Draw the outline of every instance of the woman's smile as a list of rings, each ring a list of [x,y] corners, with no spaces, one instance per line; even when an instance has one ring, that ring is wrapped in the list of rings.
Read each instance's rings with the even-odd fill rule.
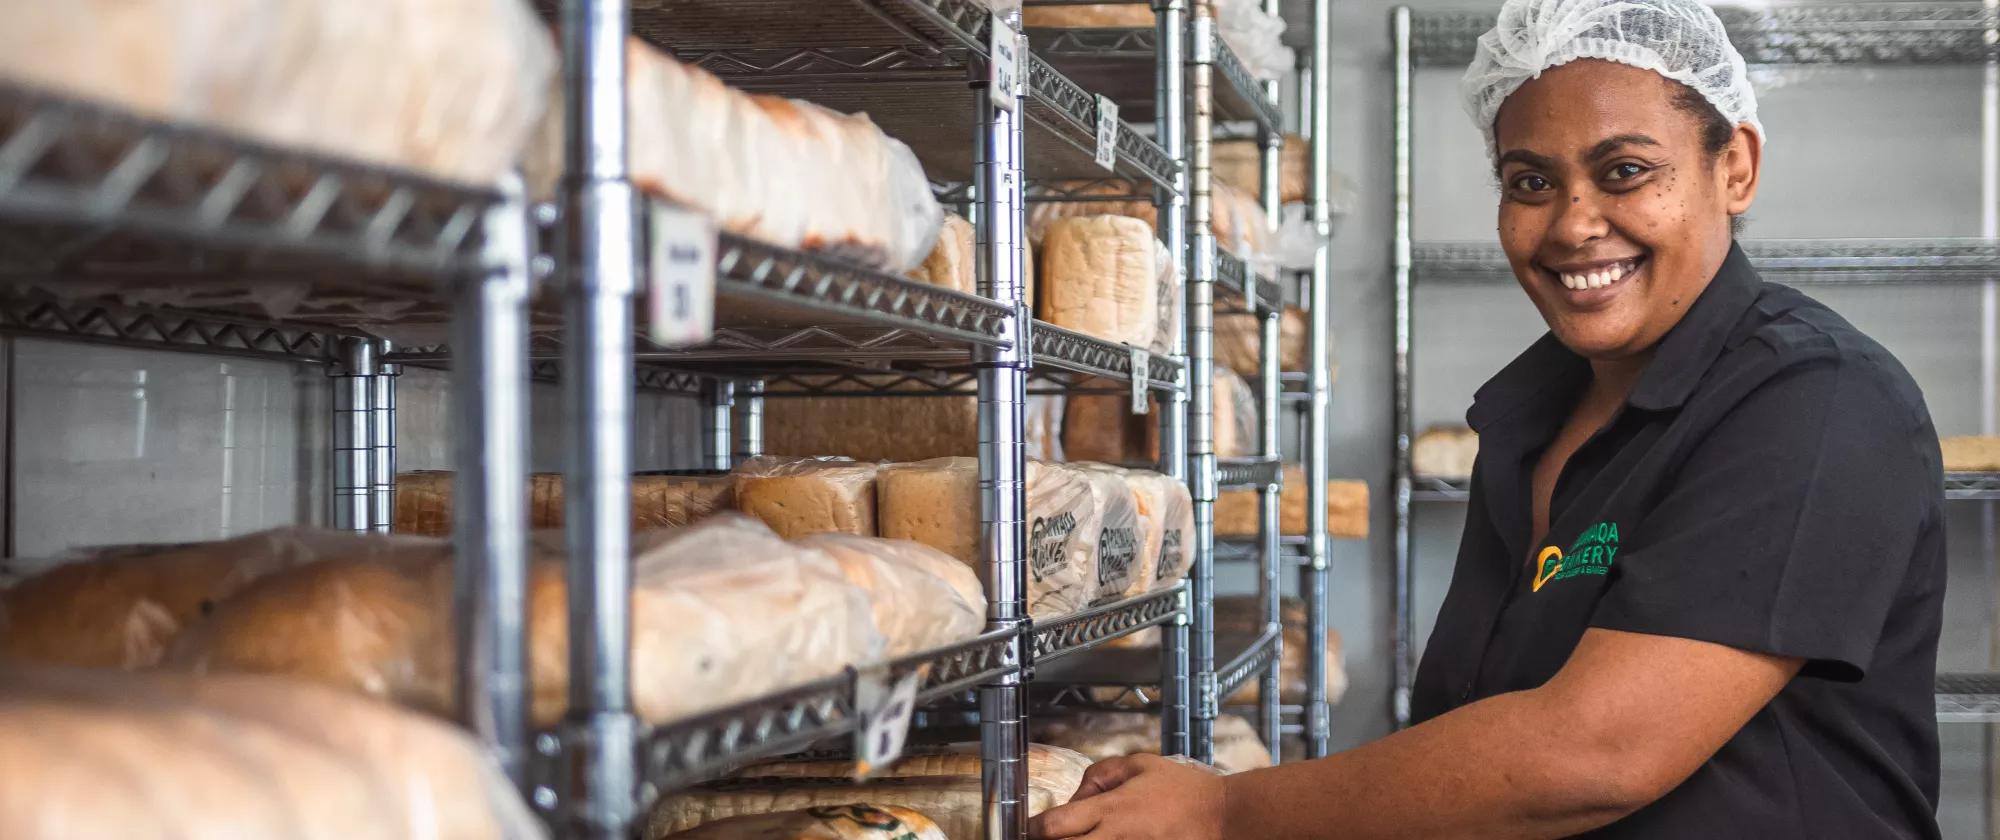
[[[1586,311],[1598,309],[1607,305],[1639,278],[1648,262],[1643,254],[1620,258],[1572,259],[1556,262],[1538,261],[1536,265],[1545,280],[1553,283],[1564,291],[1563,300],[1573,308]]]

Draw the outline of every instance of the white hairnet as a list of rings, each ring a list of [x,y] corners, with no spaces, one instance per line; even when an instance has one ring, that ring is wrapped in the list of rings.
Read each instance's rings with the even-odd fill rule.
[[[1531,78],[1550,68],[1581,59],[1601,59],[1649,70],[1694,89],[1734,125],[1748,122],[1760,137],[1767,137],[1757,117],[1756,97],[1747,80],[1745,63],[1713,11],[1696,0],[1506,0],[1494,28],[1479,38],[1474,58],[1460,83],[1465,107],[1484,134],[1489,155],[1495,154],[1495,117],[1505,99]]]

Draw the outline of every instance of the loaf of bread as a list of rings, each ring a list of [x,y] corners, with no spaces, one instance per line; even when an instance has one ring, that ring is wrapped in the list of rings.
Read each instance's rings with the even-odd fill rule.
[[[876,658],[882,648],[865,595],[847,580],[836,561],[820,552],[787,544],[759,522],[737,514],[724,514],[690,527],[646,538],[634,563],[632,600],[633,698],[636,712],[649,723],[675,719],[837,673],[845,665]],[[407,557],[321,562],[267,577],[227,600],[177,640],[166,660],[169,666],[198,673],[243,672],[292,675],[446,714],[453,694],[450,567],[444,558]],[[529,612],[533,716],[542,725],[554,723],[566,707],[568,681],[567,588],[554,540],[536,540],[539,555],[530,568]]]
[[[1159,275],[1156,261],[1159,247],[1149,226],[1138,220],[1114,214],[1060,219],[1048,228],[1042,247],[1038,318],[1051,324],[1112,341],[1142,347],[1150,347],[1158,331]]]
[[[977,253],[976,232],[970,222],[957,214],[947,213],[933,249],[920,265],[907,274],[911,279],[969,294],[977,294]]]
[[[886,656],[897,657],[951,644],[978,635],[985,623],[986,601],[983,585],[970,567],[935,549],[916,542],[821,532],[798,541],[800,545],[823,552],[835,560],[846,579],[867,594],[876,627],[884,640]]]
[[[1142,514],[1136,491],[1127,480],[1123,469],[1103,464],[1073,464],[1065,467],[1081,474],[1090,486],[1092,513],[1090,518],[1097,530],[1086,535],[1094,544],[1091,563],[1095,570],[1090,600],[1092,604],[1108,603],[1145,591],[1140,581],[1140,561],[1149,522]]]
[[[350,532],[283,527],[222,541],[179,545],[126,547],[86,552],[0,592],[0,658],[40,664],[142,669],[157,664],[173,638],[221,602],[267,575],[327,558],[365,558],[407,549],[443,554],[445,545],[428,540],[381,537]]]
[[[900,274],[917,267],[931,253],[943,222],[943,209],[935,200],[922,167],[907,146],[884,135],[864,114],[844,115],[806,102],[736,91],[701,69],[685,66],[637,39],[627,40],[630,170],[634,185],[650,195],[707,213],[725,230],[781,246],[831,253]],[[550,106],[523,169],[529,183],[538,195],[550,195],[562,168],[562,106]],[[562,91],[550,94],[559,103]]]
[[[1027,212],[1029,242],[1044,246],[1048,230],[1059,220],[1110,214],[1136,219],[1143,222],[1151,229],[1157,228],[1157,209],[1150,198],[1134,198],[1127,200],[1102,200],[1106,196],[1125,196],[1131,193],[1129,185],[1118,182],[1088,181],[1065,181],[1052,184],[1052,188],[1067,196],[1097,199],[1070,201],[1034,201],[1029,204]]]
[[[1027,600],[1031,617],[1056,618],[1082,609],[1094,594],[1098,503],[1092,485],[1080,472],[1057,465],[1031,461],[1026,466],[1026,493],[1029,530]],[[885,466],[877,476],[879,528],[883,537],[912,540],[937,548],[984,575],[985,559],[979,552],[981,527],[977,459],[960,457]]]
[[[876,465],[839,458],[786,459],[766,456],[752,459],[736,469],[736,508],[761,520],[780,536],[791,540],[815,533],[841,533],[870,536],[876,532],[875,489]]]
[[[1438,426],[1426,430],[1413,442],[1411,452],[1413,474],[1420,476],[1442,478],[1466,478],[1471,476],[1476,460],[1478,447],[1477,434],[1463,427]],[[1977,462],[1980,454],[1975,446],[1961,446],[1960,450],[1963,462]],[[1947,446],[1946,464],[1950,465],[1952,449]],[[1995,447],[1990,456],[2000,456],[2000,447]],[[1996,466],[2000,468],[2000,457],[1992,457]],[[1946,469],[1960,469],[1964,467],[1948,467]]]
[[[1212,372],[1211,409],[1211,441],[1217,458],[1240,458],[1250,456],[1256,449],[1258,430],[1257,396],[1247,382],[1230,370],[1216,367]],[[1145,438],[1143,453],[1148,461],[1156,460],[1159,450],[1159,424],[1155,422],[1139,426]]]
[[[1286,597],[1281,603],[1280,613],[1284,636],[1280,665],[1280,698],[1284,704],[1304,703],[1307,689],[1306,665],[1307,659],[1306,609],[1304,601]],[[1263,632],[1262,603],[1255,595],[1228,595],[1215,598],[1213,604],[1214,626],[1218,633],[1254,635]],[[1326,663],[1329,702],[1339,702],[1347,687],[1339,632],[1331,627],[1327,629]],[[1229,705],[1247,705],[1255,703],[1261,692],[1257,681],[1250,681],[1224,702]]]
[[[1365,539],[1368,533],[1369,494],[1366,482],[1358,480],[1336,479],[1328,482],[1326,492],[1329,535],[1336,538]],[[1218,537],[1240,538],[1257,536],[1259,530],[1258,491],[1254,489],[1231,489],[1220,492],[1214,507],[1215,533]],[[1284,466],[1283,478],[1284,484],[1280,494],[1280,534],[1294,536],[1307,534],[1308,528],[1306,483],[1303,468],[1296,464]]]
[[[452,180],[492,185],[513,165],[542,111],[556,68],[554,42],[524,4],[514,0],[357,0],[331,3],[242,0],[191,5],[177,0],[8,0],[0,5],[0,79],[124,108],[146,116],[219,128],[259,141],[404,168]]]
[[[1217,364],[1235,372],[1249,382],[1257,382],[1261,376],[1261,324],[1258,316],[1245,312],[1217,312],[1214,316],[1214,351]],[[1307,314],[1298,307],[1287,305],[1280,316],[1278,366],[1281,371],[1302,372],[1306,370],[1310,356]]]
[[[511,785],[476,744],[448,725],[387,706],[294,681],[248,677],[193,679],[178,675],[6,667],[0,674],[0,766],[23,769],[0,788],[0,835],[13,840],[76,840],[118,837],[234,838],[466,840],[524,840],[545,836]]]
[[[1194,526],[1191,494],[1186,484],[1160,473],[1143,470],[1130,470],[1125,473],[1138,496],[1140,503],[1158,524],[1155,534],[1157,542],[1149,543],[1145,556],[1150,558],[1151,571],[1146,577],[1149,591],[1169,588],[1186,577],[1192,566],[1194,542]]]
[[[2000,471],[2000,437],[1990,436],[1954,436],[1940,439],[1943,469],[1950,472],[1989,472]],[[1418,453],[1413,450],[1413,461]],[[1419,468],[1418,474],[1427,474]],[[1423,437],[1417,442],[1422,445]]]
[[[1061,450],[1068,460],[1127,464],[1158,462],[1160,405],[1154,400],[1147,415],[1131,414],[1129,394],[1085,393],[1068,396],[1064,403],[1061,430]],[[1212,379],[1212,441],[1218,458],[1241,458],[1253,452],[1258,428],[1256,395],[1242,378],[1227,370],[1216,369]],[[1098,389],[1116,389],[1121,384],[1113,380],[1085,379],[1079,387]]]
[[[670,835],[677,840],[948,840],[942,830],[924,814],[908,808],[854,803],[812,807],[804,810],[729,818]]]
[[[840,778],[816,779],[737,779],[664,796],[649,815],[643,837],[653,840],[719,820],[745,815],[773,813],[823,805],[862,802],[913,809],[935,820],[949,840],[979,840],[982,808],[979,755],[960,752],[928,763],[933,775],[895,777],[859,784]],[[1030,749],[1028,810],[1032,816],[1068,801],[1079,785],[1089,762],[1073,752],[1042,749],[1044,761],[1035,760],[1036,750]]]
[[[634,530],[685,526],[734,505],[733,476],[687,476],[660,474],[638,474],[632,478],[630,510]],[[452,537],[454,472],[446,471],[403,472],[397,476],[393,529],[396,533],[436,537]],[[562,475],[544,473],[529,476],[528,524],[531,529],[558,529],[564,526],[566,511]]]
[[[1022,9],[1022,25],[1026,28],[1125,28],[1152,27],[1156,17],[1148,4],[1142,3],[1108,3],[1041,7],[1029,6]]]
[[[1069,716],[1035,720],[1033,728],[1035,740],[1073,750],[1094,761],[1139,754],[1159,754],[1161,737],[1158,714],[1137,712],[1085,712]],[[1269,751],[1249,722],[1241,717],[1224,715],[1216,718],[1213,730],[1214,766],[1227,774],[1271,766]]]
[[[976,457],[979,439],[977,398],[973,396],[925,396],[908,398],[849,397],[831,396],[769,398],[765,402],[765,452],[775,456],[837,456],[865,462],[917,461],[956,456]],[[1062,396],[1038,395],[1027,398],[1026,431],[1029,458],[1060,461],[1063,457],[1058,438],[1064,401]]]
[[[1214,179],[1261,200],[1261,142],[1253,140],[1224,140],[1213,143],[1211,161]],[[1286,134],[1279,155],[1279,192],[1281,204],[1306,202],[1308,198],[1309,143],[1302,136]]]

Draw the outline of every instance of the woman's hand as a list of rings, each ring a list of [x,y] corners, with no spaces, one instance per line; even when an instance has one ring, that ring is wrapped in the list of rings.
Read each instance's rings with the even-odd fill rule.
[[[1135,755],[1093,763],[1071,802],[1043,813],[1031,822],[1029,836],[1034,840],[1222,840],[1226,800],[1224,778],[1218,771],[1190,760],[1149,755]]]

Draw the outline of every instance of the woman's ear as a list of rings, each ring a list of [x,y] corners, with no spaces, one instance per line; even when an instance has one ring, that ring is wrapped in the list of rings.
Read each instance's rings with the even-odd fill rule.
[[[1741,216],[1749,210],[1756,195],[1761,169],[1762,137],[1748,122],[1737,126],[1728,147],[1723,151],[1719,162],[1728,213],[1732,216]]]

